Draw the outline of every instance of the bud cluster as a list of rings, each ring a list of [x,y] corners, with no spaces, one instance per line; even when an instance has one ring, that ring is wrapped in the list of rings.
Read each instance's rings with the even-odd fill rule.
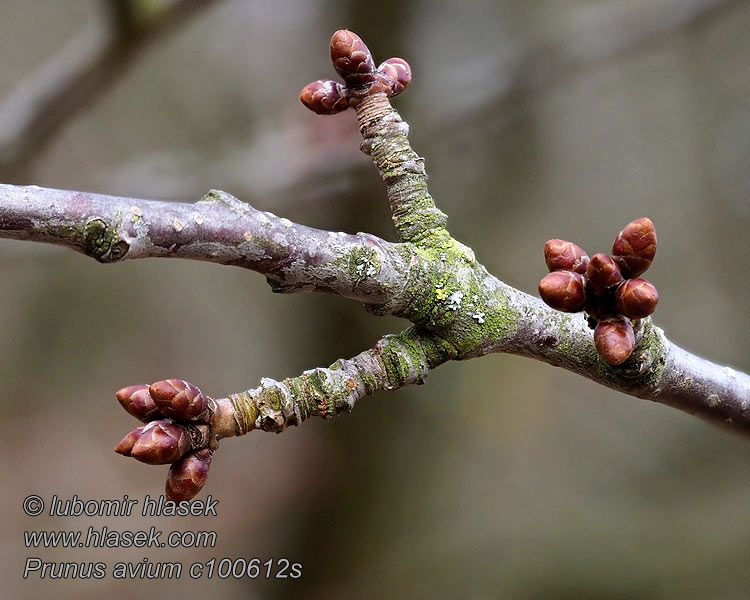
[[[411,81],[411,69],[408,63],[400,58],[390,58],[376,67],[371,52],[359,36],[349,30],[339,30],[332,36],[330,48],[332,62],[336,71],[344,79],[344,84],[329,80],[317,80],[304,87],[299,98],[306,107],[318,114],[330,115],[338,113],[361,102],[365,97],[378,93],[383,93],[390,97],[402,93]]]
[[[631,221],[619,234],[612,247],[612,255],[596,254],[590,257],[577,244],[557,239],[548,240],[544,247],[545,259],[550,273],[539,282],[539,293],[544,302],[553,308],[565,312],[586,312],[594,332],[595,346],[602,359],[613,365],[619,365],[630,356],[635,345],[633,322],[652,314],[658,302],[658,292],[653,284],[639,276],[649,268],[655,256],[657,240],[653,223],[647,217]]]
[[[177,379],[160,380],[150,385],[140,384],[122,388],[115,395],[124,409],[133,416],[146,424],[128,433],[115,448],[116,452],[148,464],[172,464],[167,478],[166,498],[176,501],[189,500],[195,496],[205,484],[213,452],[212,448],[196,447],[196,441],[204,440],[196,426],[202,424],[204,428],[210,428],[215,404],[192,383]]]

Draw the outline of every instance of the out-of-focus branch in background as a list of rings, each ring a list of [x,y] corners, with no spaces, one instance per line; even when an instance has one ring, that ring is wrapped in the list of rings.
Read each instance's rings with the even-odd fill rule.
[[[106,0],[104,4],[110,27],[103,30],[99,28],[85,28],[75,36],[55,55],[21,81],[0,106],[0,174],[4,179],[35,157],[56,135],[63,125],[93,102],[121,78],[150,44],[167,35],[213,4],[216,0],[173,0],[157,3],[151,3],[122,0]]]
[[[543,32],[522,42],[501,57],[494,53],[481,58],[473,56],[442,71],[437,78],[422,81],[418,92],[438,101],[431,102],[432,110],[423,117],[427,125],[421,132],[423,139],[437,142],[448,131],[467,131],[480,125],[485,129],[502,127],[528,109],[528,103],[519,100],[579,74],[594,64],[609,61],[660,43],[669,35],[715,17],[737,4],[738,0],[641,0],[624,5],[613,1],[580,8],[568,23],[553,32]],[[156,189],[177,197],[188,195],[201,186],[199,181],[231,179],[233,173],[242,172],[257,196],[274,196],[277,201],[292,198],[301,203],[311,196],[318,203],[331,194],[325,191],[347,189],[353,171],[370,167],[360,156],[339,144],[331,145],[331,121],[326,122],[326,132],[311,139],[309,121],[292,121],[281,124],[275,121],[266,129],[253,128],[252,139],[236,139],[226,143],[208,163],[190,149],[164,157],[161,153],[141,153],[137,159],[121,166],[112,175],[117,180],[148,179]],[[445,90],[457,81],[470,92],[463,95],[460,102],[447,100],[441,103]],[[269,163],[278,155],[286,156],[284,170],[269,168]],[[349,136],[347,124],[335,129],[335,135]],[[310,143],[326,147],[319,152],[309,152]],[[298,148],[308,148],[303,158],[299,156]],[[356,136],[352,133],[352,144],[356,143]]]

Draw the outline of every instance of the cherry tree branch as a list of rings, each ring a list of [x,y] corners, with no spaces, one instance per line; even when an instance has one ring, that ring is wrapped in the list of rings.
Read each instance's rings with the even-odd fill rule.
[[[364,232],[355,235],[315,229],[255,209],[224,192],[214,190],[193,204],[177,203],[0,184],[0,237],[58,244],[74,249],[104,263],[144,257],[171,257],[203,260],[247,268],[265,275],[274,292],[321,291],[360,301],[372,314],[396,314],[413,324],[400,334],[384,337],[375,347],[349,359],[278,382],[264,377],[259,387],[210,401],[191,383],[171,380],[121,389],[117,398],[130,413],[147,423],[122,439],[116,451],[150,463],[173,463],[166,488],[171,498],[188,499],[200,491],[218,440],[258,429],[277,433],[314,415],[329,418],[350,410],[362,396],[423,382],[429,370],[447,361],[469,359],[496,352],[517,354],[559,366],[629,395],[664,403],[744,434],[750,434],[750,376],[697,357],[671,343],[650,317],[634,319],[633,350],[616,366],[601,358],[584,315],[559,312],[490,274],[470,248],[454,239],[446,228],[446,217],[436,206],[427,188],[423,160],[410,147],[407,127],[388,99],[408,86],[411,71],[402,59],[390,59],[376,68],[368,49],[356,35],[344,30],[334,34],[331,49],[334,64],[347,85],[318,80],[304,88],[301,100],[316,112],[330,113],[353,107],[356,111],[365,153],[371,156],[383,179],[400,243],[391,243]]]
[[[0,237],[61,244],[106,263],[135,258],[176,257],[236,265],[264,274],[275,291],[311,290],[337,294],[366,304],[373,313],[402,315],[434,333],[450,347],[450,358],[467,359],[493,352],[519,354],[570,370],[596,382],[634,396],[667,404],[736,430],[749,430],[750,377],[744,373],[706,361],[674,345],[648,318],[642,323],[635,352],[625,364],[614,368],[600,360],[583,316],[554,311],[539,300],[500,281],[474,260],[470,249],[457,243],[450,257],[441,249],[431,262],[429,252],[404,243],[392,243],[363,232],[356,235],[312,229],[255,209],[223,192],[213,191],[196,203],[174,203],[23,186],[0,185]],[[367,393],[415,382],[408,378],[397,384],[387,379],[379,386],[358,385],[356,399]],[[416,365],[414,355],[402,352],[403,359]],[[261,388],[244,393],[246,398],[256,398]],[[298,414],[318,414],[297,406]]]
[[[263,273],[274,292],[317,291],[332,293],[368,304],[372,310],[381,314],[400,312],[407,301],[406,285],[401,276],[413,264],[424,262],[412,248],[404,244],[392,244],[368,233],[350,234],[315,229],[255,209],[224,192],[213,190],[197,202],[190,204],[129,198],[28,186],[0,185],[0,237],[50,243],[69,247],[106,264],[135,258],[166,257],[194,259],[247,268]]]
[[[412,384],[423,384],[430,369],[456,357],[456,351],[449,342],[419,326],[413,326],[397,335],[387,335],[373,347],[348,360],[340,359],[328,368],[316,368],[280,382],[264,377],[259,387],[217,401],[220,426],[214,425],[217,437],[243,435],[254,429],[279,433],[291,425],[298,425],[312,415],[330,419],[351,410],[359,399],[383,390],[391,391]]]

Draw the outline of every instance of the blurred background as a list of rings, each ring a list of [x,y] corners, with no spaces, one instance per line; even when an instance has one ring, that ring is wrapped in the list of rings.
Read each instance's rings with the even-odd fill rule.
[[[262,376],[281,378],[355,354],[407,325],[398,319],[371,317],[353,302],[317,294],[273,295],[258,273],[198,262],[147,260],[104,266],[66,249],[14,241],[1,241],[0,361],[2,516],[0,583],[5,598],[125,597],[145,589],[165,597],[274,598],[746,598],[750,588],[749,443],[669,408],[624,396],[545,364],[503,355],[443,365],[421,386],[364,399],[351,414],[331,422],[312,420],[279,436],[260,433],[223,441],[204,492],[220,500],[217,518],[25,517],[20,506],[27,495],[112,499],[161,494],[167,470],[119,457],[112,448],[136,424],[113,398],[120,386],[170,377],[187,378],[215,397],[257,386]],[[0,182],[194,202],[212,188],[224,189],[256,207],[316,227],[394,237],[383,186],[367,157],[360,153],[354,113],[317,117],[299,104],[298,91],[310,80],[335,76],[327,55],[331,32],[348,27],[362,35],[379,61],[402,55],[414,68],[412,87],[394,103],[411,126],[412,146],[427,159],[431,190],[454,232],[501,280],[533,294],[545,271],[542,243],[553,236],[575,241],[591,252],[606,251],[627,221],[648,215],[656,224],[661,246],[649,276],[662,293],[655,320],[673,340],[700,355],[747,371],[750,366],[747,259],[750,243],[750,2],[734,0],[585,0],[513,2],[274,0],[0,2]],[[22,531],[111,528],[217,531],[215,549],[26,549]],[[286,558],[304,566],[298,581],[234,579],[116,580],[109,574],[117,561],[150,562]],[[49,562],[105,561],[111,570],[103,580],[22,579],[23,565],[30,555]]]

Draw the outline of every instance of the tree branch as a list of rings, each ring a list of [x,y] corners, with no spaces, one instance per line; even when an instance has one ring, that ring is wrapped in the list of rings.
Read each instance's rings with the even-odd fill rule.
[[[264,274],[274,292],[321,291],[336,294],[368,304],[371,310],[380,314],[400,313],[408,301],[407,281],[402,277],[410,267],[424,262],[414,249],[405,244],[393,244],[367,233],[354,235],[311,228],[255,209],[224,192],[214,190],[194,204],[137,199],[29,186],[0,185],[0,237],[50,243],[69,247],[105,264],[135,258],[162,257],[186,258],[248,268]]]
[[[647,318],[637,331],[638,342],[631,358],[618,368],[600,360],[584,318],[579,314],[565,314],[551,309],[541,301],[500,281],[475,260],[470,249],[452,239],[436,248],[418,248],[407,243],[391,243],[364,232],[356,235],[318,230],[255,209],[223,192],[213,191],[194,204],[173,203],[40,188],[0,185],[0,237],[61,244],[106,263],[135,258],[158,257],[188,258],[244,267],[266,275],[273,291],[321,291],[363,302],[372,313],[400,315],[438,335],[454,349],[454,359],[468,359],[499,351],[525,356],[570,370],[603,385],[637,397],[664,403],[733,429],[750,432],[750,376],[702,359],[676,346]]]
[[[357,117],[363,140],[361,149],[372,158],[387,186],[387,194],[397,232],[402,240],[426,246],[450,239],[445,227],[448,217],[436,207],[427,187],[427,177],[424,167],[424,160],[413,151],[408,142],[408,126],[391,106],[386,95],[378,94],[365,99],[357,107]]]
[[[387,60],[377,70],[364,43],[351,32],[340,31],[332,38],[333,63],[348,85],[317,81],[303,89],[302,101],[317,112],[355,108],[364,142],[361,148],[372,157],[384,181],[401,243],[390,243],[368,234],[353,235],[310,228],[253,208],[226,193],[214,190],[192,205],[0,184],[0,237],[63,244],[107,264],[130,258],[173,257],[210,261],[249,268],[265,275],[274,291],[321,291],[360,301],[373,313],[399,315],[414,324],[401,334],[384,337],[372,350],[280,382],[264,378],[259,387],[210,402],[191,384],[173,379],[118,391],[118,399],[130,413],[148,423],[125,437],[116,450],[148,462],[172,462],[167,489],[172,498],[191,498],[201,489],[218,439],[260,429],[277,433],[314,415],[329,418],[351,410],[358,398],[424,381],[428,371],[446,361],[471,359],[493,352],[512,353],[541,360],[627,394],[664,403],[742,433],[750,433],[750,376],[699,358],[672,344],[650,318],[633,319],[635,349],[624,362],[615,366],[601,359],[584,316],[559,312],[494,277],[476,259],[472,250],[454,239],[445,228],[446,218],[428,193],[422,159],[410,148],[406,127],[388,99],[408,84],[408,64],[395,80]],[[336,59],[341,53],[349,62]]]
[[[310,416],[332,418],[351,410],[359,399],[382,390],[394,390],[407,385],[424,383],[428,371],[455,357],[455,350],[449,343],[419,326],[413,326],[397,335],[387,335],[378,342],[374,348],[361,353],[349,360],[340,359],[328,368],[321,368],[305,371],[302,375],[279,382],[269,378],[263,378],[259,387],[218,400],[221,424],[217,429],[218,437],[243,435],[254,428],[279,433],[291,425],[298,425]]]

